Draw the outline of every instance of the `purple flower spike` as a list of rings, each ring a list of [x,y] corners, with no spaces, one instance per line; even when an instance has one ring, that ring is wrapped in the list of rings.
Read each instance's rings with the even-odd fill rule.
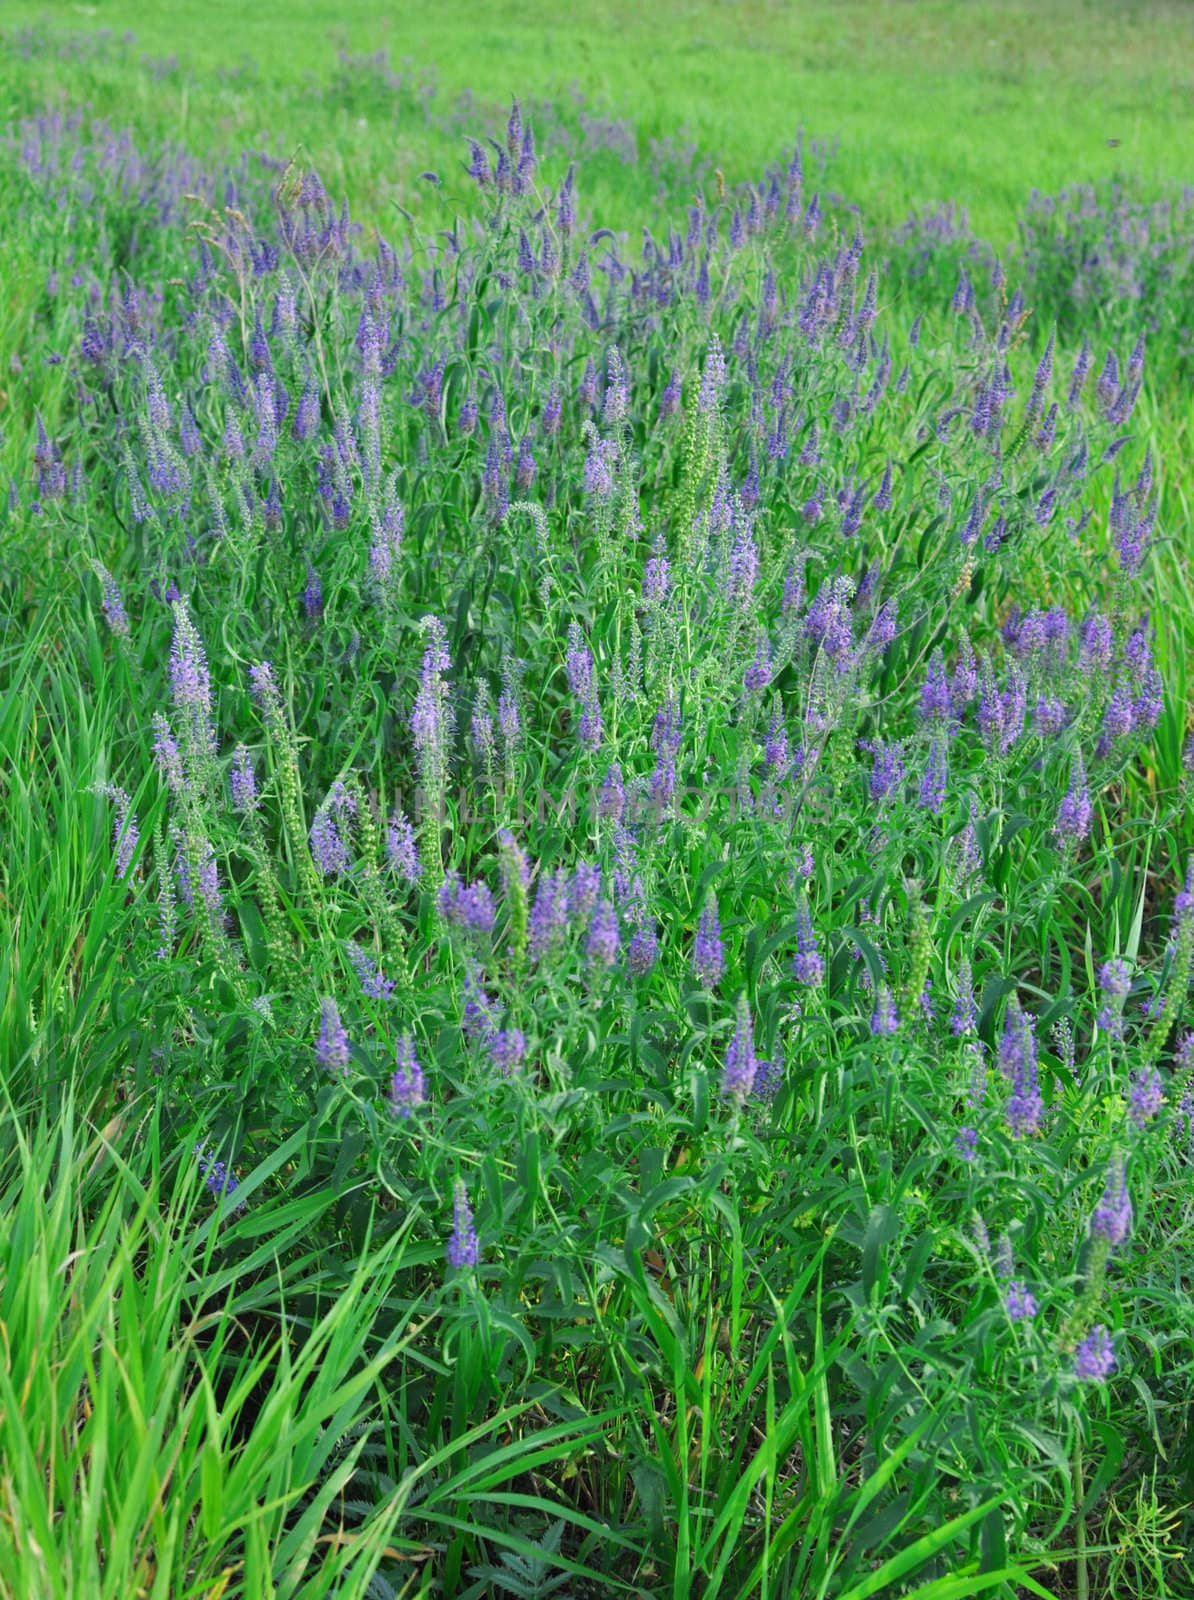
[[[518,1028],[492,1030],[485,1041],[493,1064],[504,1077],[512,1076],[521,1065],[527,1053],[527,1043],[524,1033]]]
[[[1129,1111],[1133,1122],[1138,1128],[1142,1128],[1157,1115],[1164,1103],[1164,1084],[1156,1068],[1146,1068],[1139,1070],[1133,1077],[1129,1090]]]
[[[586,945],[586,954],[595,967],[606,969],[612,966],[617,957],[619,946],[619,934],[617,914],[611,902],[603,899],[596,907]]]
[[[395,988],[395,981],[388,979],[366,951],[354,942],[348,942],[347,949],[350,961],[361,985],[362,993],[368,998],[379,1000],[387,1000]]]
[[[722,1093],[741,1106],[751,1093],[758,1067],[753,1038],[753,1025],[746,999],[744,995],[738,1002],[735,1031],[726,1052],[722,1082]]]
[[[310,850],[322,877],[333,877],[348,870],[350,859],[346,844],[338,829],[336,820],[327,804],[315,814],[310,831]]]
[[[784,1083],[785,1063],[782,1047],[777,1043],[775,1059],[769,1060],[758,1060],[753,1087],[753,1096],[765,1104],[773,1103]]]
[[[224,1196],[231,1196],[239,1186],[239,1182],[234,1173],[230,1171],[224,1161],[215,1157],[211,1152],[201,1145],[196,1145],[194,1151],[199,1171],[211,1193],[218,1198]],[[246,1202],[243,1198],[233,1202],[231,1209],[235,1211],[243,1208]]]
[[[185,787],[181,751],[168,721],[162,713],[154,712],[152,721],[155,733],[154,754],[158,768],[173,793],[182,794]]]
[[[114,804],[113,844],[115,853],[117,877],[123,879],[129,872],[140,835],[136,818],[132,812],[130,797],[126,791],[116,786],[107,786],[100,791]]]
[[[1074,1360],[1074,1374],[1078,1379],[1102,1381],[1114,1371],[1116,1363],[1110,1335],[1104,1325],[1096,1324],[1076,1348]]]
[[[824,976],[824,962],[820,952],[807,900],[802,894],[796,916],[796,934],[797,950],[793,964],[793,973],[799,983],[812,986],[820,983]]]
[[[448,1242],[446,1254],[449,1267],[455,1270],[469,1269],[477,1266],[479,1259],[479,1243],[465,1185],[462,1179],[456,1179],[453,1193],[453,1230]]]
[[[312,565],[308,562],[307,571],[307,581],[303,593],[302,600],[305,613],[309,621],[315,622],[321,618],[323,613],[323,597],[321,581],[319,575]]]
[[[1011,1087],[1005,1110],[1009,1129],[1015,1138],[1040,1132],[1044,1108],[1038,1080],[1034,1019],[1023,1012],[1014,995],[1008,1006],[999,1051],[999,1065]]]
[[[699,981],[704,988],[714,989],[725,971],[724,947],[720,935],[720,925],[716,897],[710,896],[702,910],[694,945],[693,964]]]
[[[410,726],[415,746],[420,775],[429,793],[440,796],[444,787],[454,722],[450,688],[444,676],[451,666],[446,630],[438,618],[429,615],[422,617],[420,625],[427,640],[422,662],[419,685],[410,717]]]
[[[1060,804],[1057,816],[1056,829],[1058,836],[1074,843],[1080,843],[1089,833],[1093,812],[1089,796],[1081,751],[1075,750],[1069,787]]]
[[[230,786],[233,808],[239,813],[248,814],[257,810],[259,803],[255,774],[249,752],[243,745],[238,745],[234,753],[230,776]]]
[[[407,1034],[399,1039],[396,1052],[396,1069],[392,1077],[390,1094],[391,1106],[395,1114],[405,1119],[410,1117],[414,1108],[423,1103],[426,1097],[424,1075],[416,1055],[412,1038]]]
[[[625,790],[621,766],[617,763],[612,763],[606,773],[598,799],[598,816],[611,819],[615,822],[621,822],[625,806]]]
[[[215,752],[216,737],[212,714],[212,697],[210,675],[203,644],[189,614],[185,601],[174,602],[175,623],[169,664],[174,703],[188,732],[194,752],[198,755],[208,755]]]
[[[458,873],[453,872],[445,879],[438,896],[439,910],[448,923],[465,931],[485,936],[491,933],[494,925],[495,911],[492,895],[487,885],[479,881],[466,885],[462,883]]]
[[[1125,1168],[1122,1158],[1115,1157],[1110,1166],[1103,1195],[1091,1218],[1091,1235],[1097,1239],[1104,1239],[1112,1248],[1122,1243],[1130,1231],[1133,1215],[1130,1198],[1127,1191]]]
[[[772,667],[768,640],[765,632],[759,631],[754,661],[747,668],[744,679],[744,685],[747,690],[758,690],[764,688],[770,682],[772,675]]]
[[[870,1030],[872,1035],[876,1037],[892,1036],[899,1031],[899,1018],[893,995],[886,984],[880,985],[876,997],[876,1004],[870,1020]]]
[[[349,1059],[349,1041],[347,1033],[343,1026],[335,1001],[331,999],[324,999],[321,1004],[321,1025],[316,1050],[316,1058],[325,1069],[339,1073],[346,1073]]]
[[[110,573],[99,562],[92,562],[93,569],[101,585],[101,604],[107,624],[114,635],[125,640],[130,638],[130,624],[118,586]]]
[[[600,894],[602,876],[600,867],[590,862],[580,861],[574,870],[567,896],[567,909],[569,917],[586,918],[596,905]]]
[[[1122,1007],[1131,990],[1132,972],[1130,964],[1122,958],[1113,958],[1102,964],[1099,970],[1098,981],[1101,989],[1107,998],[1097,1017],[1097,1025],[1113,1037],[1122,1039],[1123,1033]]]
[[[1014,1322],[1032,1319],[1036,1316],[1039,1308],[1035,1297],[1022,1280],[1013,1278],[1007,1285],[1005,1293],[1004,1304],[1008,1317]]]
[[[532,958],[537,962],[561,943],[567,930],[570,887],[568,874],[562,868],[554,873],[540,876],[529,920],[529,947]]]
[[[950,1025],[954,1035],[960,1037],[973,1033],[977,1026],[978,1016],[973,987],[972,969],[968,958],[964,958],[959,968],[957,998]]]
[[[486,1037],[492,1032],[495,1015],[492,1004],[485,992],[478,969],[471,967],[465,973],[462,992],[464,996],[462,1030],[466,1038],[473,1040]]]
[[[658,957],[658,940],[653,922],[647,921],[633,934],[627,949],[627,967],[634,976],[643,976],[652,970]]]
[[[939,735],[930,742],[928,758],[921,780],[919,791],[919,804],[935,816],[940,816],[944,808],[948,779],[947,751],[945,742]]]
[[[412,824],[400,809],[395,809],[387,826],[386,852],[390,867],[399,877],[412,884],[420,878],[422,871]]]
[[[897,793],[904,777],[905,769],[902,744],[897,741],[860,741],[861,747],[872,754],[872,768],[869,785],[870,796],[874,801],[880,802]]]

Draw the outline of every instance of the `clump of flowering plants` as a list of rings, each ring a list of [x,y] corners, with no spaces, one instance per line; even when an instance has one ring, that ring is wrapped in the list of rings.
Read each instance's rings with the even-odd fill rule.
[[[404,1443],[361,1475],[358,1497],[386,1498],[403,1472],[465,1457],[479,1499],[488,1480],[476,1432],[535,1405],[559,1432],[554,1456],[527,1448],[525,1513],[455,1532],[447,1492],[404,1500],[409,1527],[452,1572],[531,1529],[577,1571],[611,1584],[701,1577],[705,1593],[866,1593],[950,1574],[991,1590],[1084,1538],[1086,1484],[1161,1458],[1183,1402],[1182,1293],[1160,1267],[1190,1228],[1190,1049],[1183,1041],[1194,934],[1194,890],[1160,795],[1146,853],[1122,798],[1163,720],[1184,717],[1162,680],[1149,582],[1159,559],[1155,462],[1132,420],[1144,380],[1144,350],[1026,349],[1022,297],[981,309],[966,276],[949,302],[907,325],[892,314],[862,236],[827,227],[797,147],[756,183],[679,208],[633,252],[585,217],[574,167],[543,168],[530,119],[516,104],[500,137],[465,148],[472,209],[398,245],[356,226],[313,171],[293,167],[226,204],[214,192],[192,230],[160,216],[171,277],[81,282],[69,317],[72,400],[52,429],[38,419],[7,517],[79,581],[95,661],[128,688],[110,711],[112,870],[129,912],[111,1024],[134,1042],[132,1080],[175,1122],[208,1126],[201,1160],[214,1195],[305,1132],[309,1181],[339,1196],[320,1245],[343,1254],[375,1229],[410,1231],[396,1298],[427,1309],[387,1403]],[[44,174],[45,130],[27,169],[54,202],[70,166]],[[252,1197],[220,1211],[230,1240],[252,1227]]]

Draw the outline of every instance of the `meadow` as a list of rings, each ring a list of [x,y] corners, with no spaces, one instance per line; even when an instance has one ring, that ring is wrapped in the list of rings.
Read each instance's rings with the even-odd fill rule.
[[[1188,563],[1194,300],[1194,20],[1185,6],[596,6],[574,26],[532,4],[382,17],[357,4],[291,10],[187,4],[5,10],[1,25],[0,330],[0,1595],[6,1600],[280,1596],[1002,1600],[1194,1595],[1194,1252],[1194,761],[1185,667],[1194,627]]]

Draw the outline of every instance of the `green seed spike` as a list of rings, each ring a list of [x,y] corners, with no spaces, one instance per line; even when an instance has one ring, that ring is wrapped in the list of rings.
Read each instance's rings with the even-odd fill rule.
[[[906,979],[900,995],[900,1011],[908,1016],[921,999],[929,974],[932,955],[932,943],[924,904],[920,896],[918,884],[909,884],[908,965]]]
[[[1181,922],[1173,962],[1162,1008],[1149,1031],[1140,1058],[1140,1070],[1146,1070],[1156,1065],[1169,1034],[1180,1013],[1189,983],[1194,946],[1194,916],[1187,915]]]

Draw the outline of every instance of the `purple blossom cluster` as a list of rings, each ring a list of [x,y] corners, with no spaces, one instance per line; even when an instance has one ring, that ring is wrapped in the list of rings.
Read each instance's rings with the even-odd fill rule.
[[[351,865],[349,826],[357,813],[357,802],[354,794],[342,781],[336,781],[312,821],[309,836],[311,854],[320,873],[326,879],[348,872]]]
[[[153,941],[172,978],[200,944],[217,977],[197,987],[185,1032],[207,1030],[199,993],[240,1009],[274,1059],[268,998],[291,997],[326,1100],[368,1129],[387,1182],[442,1196],[484,1113],[496,1148],[510,1108],[538,1128],[575,1116],[603,1162],[647,1092],[669,1108],[719,1068],[721,1097],[691,1157],[720,1140],[746,1170],[798,1105],[816,1142],[844,1103],[885,1106],[868,1140],[918,1105],[917,1141],[953,1149],[959,1193],[1036,1162],[1069,1097],[1110,1089],[1130,1158],[1170,1127],[1194,1143],[1188,1060],[1170,1051],[1194,945],[1194,879],[1178,893],[1166,978],[1143,1021],[1127,1002],[1148,988],[1148,934],[1099,968],[1097,1010],[1075,1003],[1054,1063],[1012,985],[1048,1017],[1032,916],[1055,897],[1063,939],[1076,877],[1100,881],[1118,792],[1165,712],[1154,620],[1142,591],[1161,557],[1159,470],[1125,432],[1144,385],[1144,341],[1073,352],[1063,326],[1037,334],[1031,307],[952,209],[924,219],[900,244],[927,276],[936,250],[953,252],[939,307],[901,331],[852,214],[806,184],[801,150],[714,202],[711,188],[633,251],[585,217],[575,168],[556,174],[531,128],[536,108],[515,102],[501,138],[467,144],[476,215],[396,245],[357,228],[312,172],[267,168],[275,195],[253,205],[251,176],[194,186],[214,206],[167,298],[140,267],[79,277],[66,425],[36,414],[11,523],[86,530],[88,495],[129,535],[85,580],[107,626],[94,635],[124,671],[160,631],[154,707],[134,731],[160,773]],[[79,198],[70,151],[115,183],[119,162],[52,118],[30,124],[24,168],[48,194]],[[1125,1156],[1112,1156],[1082,1256],[1118,1270],[1134,1223]],[[1081,1379],[1105,1379],[1116,1364],[1096,1271],[1058,1343]],[[1022,1353],[1058,1292],[1014,1266],[1009,1243],[997,1264],[999,1299]],[[455,1180],[447,1265],[475,1269],[481,1251],[465,1182]],[[110,786],[118,876],[130,881],[140,837],[128,793]],[[395,991],[443,1065],[432,1115],[414,1033],[388,1034]],[[277,661],[249,668],[258,732],[242,727],[241,623]],[[128,185],[164,227],[183,197],[130,166]],[[463,1044],[450,1062],[439,1024],[459,1003]],[[213,1193],[237,1187],[224,1163],[197,1152]],[[589,117],[589,142],[624,148],[625,130]],[[360,991],[345,995],[328,962],[346,949]],[[513,1248],[507,1219],[491,1217],[490,1254]],[[178,935],[173,895],[201,914]]]
[[[1034,1018],[1024,1013],[1014,996],[1009,1002],[999,1048],[999,1066],[1008,1087],[1005,1114],[1009,1130],[1015,1138],[1038,1134],[1041,1130],[1044,1113],[1044,1105],[1039,1085]]]
[[[389,820],[386,837],[386,854],[389,865],[398,877],[410,884],[417,883],[422,875],[422,866],[412,824],[400,809],[396,809]]]
[[[447,1247],[447,1259],[449,1267],[455,1270],[469,1269],[479,1265],[480,1248],[465,1184],[458,1178],[453,1189],[453,1227]]]
[[[131,798],[123,788],[111,785],[102,785],[98,791],[112,802],[114,814],[112,838],[117,878],[123,879],[128,876],[140,838],[138,822],[133,812]]]
[[[208,1189],[216,1198],[231,1197],[239,1189],[239,1180],[223,1159],[218,1158],[205,1145],[197,1144],[193,1149],[199,1173]],[[244,1196],[232,1201],[230,1208],[234,1212],[243,1209],[246,1203]]]
[[[386,1000],[391,996],[395,988],[395,981],[386,977],[375,960],[360,945],[350,941],[347,948],[350,963],[359,982],[362,994],[371,999]]]
[[[1123,1242],[1131,1228],[1133,1212],[1127,1189],[1125,1168],[1122,1158],[1117,1157],[1111,1164],[1103,1194],[1091,1217],[1091,1236],[1105,1241],[1114,1248]]]
[[[348,1035],[342,1023],[337,1005],[333,999],[326,999],[321,1002],[320,1015],[320,1028],[316,1049],[316,1057],[322,1067],[331,1072],[338,1073],[346,1072],[349,1060],[350,1046]]]
[[[416,1054],[413,1040],[408,1034],[399,1039],[396,1051],[396,1063],[390,1084],[390,1104],[394,1114],[403,1119],[410,1119],[414,1110],[426,1101],[425,1077]]]
[[[438,892],[437,901],[440,912],[448,924],[463,931],[484,937],[492,933],[495,920],[495,908],[492,893],[486,884],[480,880],[467,884],[462,881],[458,872],[452,871],[445,879]]]
[[[722,1093],[739,1107],[743,1105],[753,1089],[759,1064],[755,1051],[753,1021],[746,998],[742,997],[738,1002],[734,1032],[726,1050],[722,1081]]]
[[[716,897],[709,896],[701,913],[693,948],[693,964],[698,980],[704,988],[714,989],[725,972],[725,956]]]

